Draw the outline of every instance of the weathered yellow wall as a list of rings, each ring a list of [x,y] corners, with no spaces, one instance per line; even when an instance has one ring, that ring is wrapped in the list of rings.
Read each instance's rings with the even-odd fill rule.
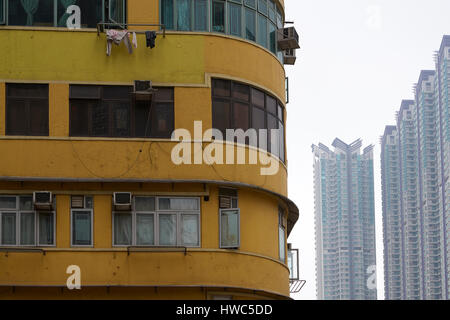
[[[93,233],[94,241],[94,247],[101,248],[108,248],[112,247],[112,199],[110,195],[96,195],[93,200],[94,202],[94,229]]]
[[[75,82],[102,83],[131,83],[135,80],[150,79],[156,84],[206,86],[205,75],[219,74],[225,77],[235,78],[261,86],[277,95],[280,100],[284,102],[284,69],[274,55],[252,43],[223,36],[203,33],[199,34],[179,34],[175,32],[167,34],[165,38],[158,36],[155,49],[145,47],[145,35],[138,34],[138,48],[130,55],[123,43],[119,47],[113,45],[111,57],[106,57],[106,36],[102,33],[98,38],[96,32],[68,31],[64,29],[60,31],[51,30],[47,31],[1,30],[0,40],[4,45],[4,51],[0,64],[0,79],[11,81]],[[56,45],[64,42],[63,46]]]
[[[65,178],[96,179],[130,179],[139,180],[148,179],[193,180],[227,181],[240,182],[266,189],[287,196],[287,175],[286,168],[279,162],[279,170],[277,175],[264,176],[260,174],[261,165],[217,165],[213,167],[204,163],[200,165],[175,165],[170,158],[173,147],[178,143],[174,142],[127,140],[118,141],[114,139],[55,139],[51,140],[43,138],[32,139],[0,138],[0,147],[3,152],[0,161],[0,177],[14,176],[18,177]],[[236,146],[234,150],[246,147]],[[210,144],[205,142],[204,146]],[[192,151],[192,162],[194,156]]]
[[[51,83],[49,86],[49,136],[64,137],[69,135],[69,84],[59,84]]]
[[[234,40],[224,41],[223,37],[205,37],[205,67],[208,72],[228,75],[239,78],[245,79],[270,90],[283,102],[285,101],[285,73],[279,61],[270,53],[262,48],[244,41]]]
[[[132,0],[128,0],[128,24],[159,24],[159,1],[152,1]],[[129,29],[157,30],[159,30],[159,27],[134,27],[134,26]]]
[[[5,135],[5,129],[6,131],[5,124],[6,108],[5,103],[6,105],[6,99],[5,84],[4,82],[0,82],[0,136],[3,135]]]
[[[201,248],[189,248],[186,255],[182,252],[132,252],[128,255],[125,249],[112,247],[112,235],[111,194],[94,194],[94,248],[70,248],[70,195],[56,193],[57,212],[56,247],[46,249],[46,254],[39,253],[17,252],[0,253],[0,283],[4,286],[12,285],[43,286],[64,286],[68,276],[65,272],[69,265],[79,265],[82,273],[82,285],[87,286],[141,285],[145,286],[164,285],[190,286],[194,285],[254,288],[288,296],[288,271],[284,263],[278,261],[278,201],[265,194],[244,188],[238,190],[239,195],[241,247],[237,250],[219,250],[219,229],[218,186],[209,186],[209,201],[201,200]],[[90,189],[76,184],[68,184],[63,191]],[[41,184],[40,188],[48,190],[60,184]],[[190,187],[186,185],[180,190],[189,191]],[[3,182],[0,188],[7,188],[8,184]],[[19,187],[13,185],[9,188]]]
[[[189,251],[186,255],[182,252],[169,253],[149,252],[133,252],[129,255],[125,252],[79,251],[58,251],[47,252],[45,256],[40,253],[22,253],[12,252],[0,254],[0,264],[2,268],[0,275],[0,282],[3,286],[14,285],[21,286],[25,285],[30,286],[65,286],[68,276],[65,271],[69,265],[78,265],[81,270],[81,280],[82,286],[106,286],[110,285],[145,286],[165,285],[188,286],[198,285],[219,287],[223,286],[238,287],[268,291],[288,296],[288,280],[289,272],[286,267],[274,261],[250,255],[228,252]]]
[[[194,121],[202,121],[203,131],[212,127],[212,109],[211,88],[195,88],[175,87],[175,100],[174,104],[175,108],[175,128],[183,128],[189,130],[192,136],[194,135]]]
[[[56,198],[56,246],[62,248],[70,248],[70,239],[71,235],[70,230],[71,223],[70,218],[70,196],[66,195],[58,195]]]
[[[153,85],[175,86],[175,128],[185,128],[193,132],[193,121],[202,120],[204,130],[212,127],[212,115],[210,77],[220,77],[238,80],[265,89],[285,101],[284,68],[270,52],[250,42],[216,34],[168,32],[165,38],[158,34],[155,49],[146,48],[144,34],[138,34],[138,48],[130,55],[123,44],[113,47],[111,57],[106,56],[106,36],[92,31],[72,31],[64,29],[32,30],[0,27],[1,49],[0,72],[0,177],[22,177],[62,179],[199,180],[239,182],[287,196],[287,171],[280,162],[278,175],[260,176],[260,165],[174,165],[170,158],[175,142],[155,140],[69,138],[69,83],[105,84],[132,84],[133,80],[152,79]],[[237,250],[219,250],[218,188],[197,183],[84,183],[12,182],[0,181],[0,190],[23,192],[49,189],[57,194],[56,247],[46,249],[46,253],[0,252],[0,285],[47,285],[66,286],[66,267],[75,264],[82,268],[82,285],[205,286],[216,287],[219,294],[222,287],[239,287],[261,290],[284,296],[289,296],[288,268],[278,260],[278,201],[274,196],[247,188],[239,189],[239,206],[241,210],[241,248]],[[144,252],[127,254],[126,249],[112,247],[111,191],[126,191],[170,195],[176,192],[201,196],[201,248],[189,249],[186,255],[180,252]],[[49,137],[5,137],[5,82],[32,82],[49,83]],[[88,288],[70,293],[51,288],[20,288],[12,295],[8,287],[0,288],[0,298],[70,297],[75,298],[189,298],[201,299],[208,296],[208,290],[194,288],[174,289],[112,288],[105,294],[105,288]],[[91,193],[94,197],[94,248],[75,249],[70,246],[70,191],[77,193]],[[159,1],[129,0],[128,23],[159,23]],[[205,192],[209,194],[209,202],[202,199]],[[143,26],[142,30],[158,29]],[[250,291],[250,298],[258,296]]]

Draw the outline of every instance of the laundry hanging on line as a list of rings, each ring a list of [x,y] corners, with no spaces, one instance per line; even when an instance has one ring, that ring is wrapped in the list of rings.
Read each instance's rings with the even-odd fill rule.
[[[127,48],[129,53],[132,54],[133,52],[132,46],[138,48],[136,32],[130,32],[127,30],[120,30],[110,29],[106,31],[107,39],[107,48],[106,52],[107,56],[111,56],[112,44],[114,43],[119,46],[122,41]],[[155,31],[145,31],[146,42],[146,46],[151,48],[155,48],[155,42],[157,35]],[[130,34],[132,34],[132,38],[130,42]]]
[[[107,48],[106,52],[107,56],[111,55],[112,44],[114,43],[118,46],[121,42],[125,42],[124,43],[127,48],[129,53],[132,54],[133,50],[132,49],[132,45],[129,38],[129,32],[126,30],[118,30],[110,29],[106,31],[107,39]],[[136,43],[135,47],[137,48],[137,40]]]

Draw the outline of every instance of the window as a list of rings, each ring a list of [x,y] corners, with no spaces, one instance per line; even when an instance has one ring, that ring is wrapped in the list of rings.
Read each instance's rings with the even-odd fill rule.
[[[191,0],[177,0],[177,30],[183,31],[187,31],[191,30]]]
[[[160,0],[161,9],[161,23],[165,25],[167,29],[171,30],[188,31],[204,31],[224,33],[254,41],[266,48],[276,55],[280,61],[283,59],[283,51],[278,51],[276,37],[276,30],[283,27],[283,16],[281,11],[273,0]]]
[[[195,0],[194,5],[194,19],[195,23],[194,30],[197,31],[208,31],[208,0]]]
[[[73,196],[71,203],[71,246],[93,246],[93,201],[92,197],[84,196],[81,202],[77,201],[76,196]]]
[[[245,8],[245,21],[246,29],[245,38],[252,41],[256,41],[256,13],[255,11],[250,9],[251,8]]]
[[[5,4],[6,4],[5,0],[0,0],[0,24],[5,24],[6,21],[5,17],[5,13],[4,15],[6,7]]]
[[[239,223],[240,217],[240,209],[220,209],[220,248],[239,248],[240,244],[240,227]]]
[[[113,241],[115,246],[169,246],[200,247],[200,205],[199,198],[174,198],[162,197],[135,196],[132,212],[113,212],[114,229],[113,234]]]
[[[240,37],[242,36],[241,32],[242,26],[242,5],[235,4],[231,3],[229,3],[229,33],[232,35]]]
[[[8,25],[21,26],[32,26],[63,27],[67,27],[67,19],[71,16],[67,12],[67,8],[71,5],[76,5],[80,8],[81,16],[81,28],[96,28],[97,24],[102,21],[108,21],[122,23],[126,23],[126,0],[75,0],[64,1],[58,0],[29,0],[25,1],[9,0],[0,0],[0,5],[4,4],[0,9],[0,24],[3,16],[3,23],[7,22]]]
[[[214,32],[218,32],[225,33],[225,2],[221,1],[217,1],[215,0],[213,1],[212,10],[212,31]]]
[[[250,128],[255,129],[257,134],[257,143],[254,144],[248,136],[245,144],[256,146],[264,150],[267,150],[284,162],[285,162],[284,115],[284,108],[280,102],[273,97],[260,90],[241,83],[227,80],[217,79],[213,79],[212,84],[212,91],[213,101],[212,108],[213,122],[212,120],[213,127],[221,131],[225,140],[226,137],[226,129],[241,129],[245,132]],[[263,133],[258,131],[262,129],[267,129],[267,138]],[[272,129],[278,129],[279,134],[272,134]]]
[[[49,136],[49,119],[48,110],[49,106],[48,85],[34,84],[7,84],[6,87],[7,94],[6,103],[6,135],[13,135],[38,136]]]
[[[18,196],[9,195],[5,196],[0,196],[0,245],[5,246],[51,246],[55,245],[55,216],[54,212],[35,211],[33,208],[33,199],[32,195],[24,195]]]
[[[240,210],[238,207],[238,194],[236,189],[226,188],[219,188],[219,203],[220,225],[220,248],[238,248],[240,245]]]
[[[279,260],[285,262],[286,258],[286,238],[285,217],[285,213],[284,209],[280,207],[279,210],[278,214],[279,230],[278,235],[279,233]]]
[[[132,86],[112,86],[72,85],[70,88],[70,136],[76,136],[99,137],[137,137],[170,138],[174,128],[174,116],[173,105],[174,101],[173,88],[158,88],[153,97],[152,102],[135,100],[132,96]]]

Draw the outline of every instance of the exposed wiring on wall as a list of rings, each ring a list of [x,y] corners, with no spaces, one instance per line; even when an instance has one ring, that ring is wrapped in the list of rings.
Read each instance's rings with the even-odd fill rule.
[[[146,142],[145,139],[142,143],[138,151],[136,158],[132,164],[125,172],[117,176],[109,177],[99,175],[92,171],[85,163],[80,156],[79,152],[75,149],[73,138],[72,140],[72,136],[70,139],[73,152],[74,153],[76,157],[85,169],[92,175],[98,178],[103,179],[117,179],[122,177],[129,173],[132,169],[134,169],[138,162],[140,157],[143,152],[143,149]],[[144,136],[147,136],[147,134],[149,127],[152,112],[154,103],[152,98],[147,118],[145,127]],[[153,142],[150,143],[150,149],[151,147]],[[150,157],[150,161],[151,161],[151,157]]]

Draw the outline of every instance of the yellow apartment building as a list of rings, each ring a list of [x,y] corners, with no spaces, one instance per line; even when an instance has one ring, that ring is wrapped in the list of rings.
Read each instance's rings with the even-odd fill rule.
[[[298,218],[298,207],[288,198],[285,136],[286,112],[285,63],[294,63],[298,38],[293,28],[284,28],[284,1],[265,0],[0,0],[0,223],[0,299],[289,299],[289,276],[287,239]],[[227,129],[252,129],[268,131],[254,140],[249,136],[242,140],[227,137]],[[263,174],[269,164],[278,170]],[[239,154],[246,156],[243,164],[236,160]],[[205,132],[215,127],[214,139]],[[227,157],[228,162],[220,163],[218,156]],[[255,153],[261,161],[250,162]],[[183,129],[180,135],[173,134],[175,129]],[[228,148],[221,155],[219,147]]]

